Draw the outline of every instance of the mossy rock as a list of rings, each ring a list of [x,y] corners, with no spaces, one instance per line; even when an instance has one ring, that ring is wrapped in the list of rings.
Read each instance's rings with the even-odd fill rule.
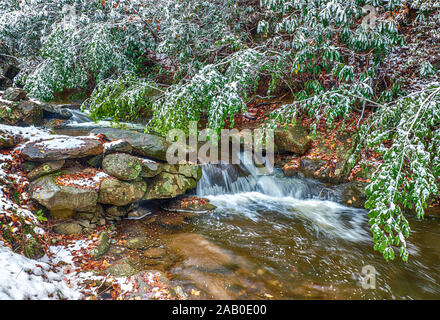
[[[139,271],[134,265],[128,258],[125,258],[121,260],[116,262],[105,270],[105,273],[113,276],[116,277],[131,276],[138,273]]]
[[[65,162],[65,160],[60,160],[56,161],[50,161],[39,165],[35,167],[28,173],[28,177],[30,181],[37,179],[42,176],[50,174],[59,170],[64,166]]]
[[[82,234],[83,229],[78,223],[74,222],[64,222],[53,226],[53,230],[55,233],[67,235],[71,235]]]
[[[42,258],[45,254],[44,250],[38,239],[34,237],[30,237],[24,241],[23,251],[25,256],[31,259],[38,259]]]
[[[104,204],[110,204],[116,206],[124,206],[135,202],[142,199],[147,189],[145,181],[132,181],[128,182],[119,180],[114,178],[105,178],[101,183],[101,185],[98,198],[98,202]]]
[[[91,254],[92,258],[96,259],[101,257],[107,253],[110,247],[110,239],[107,233],[106,232],[102,232],[99,237],[98,244],[96,248],[91,251]]]
[[[134,180],[138,177],[142,170],[143,165],[142,161],[135,157],[124,153],[116,153],[105,156],[102,163],[102,167],[104,171],[108,174],[121,180],[128,181]]]
[[[274,135],[274,142],[279,152],[288,152],[296,154],[301,155],[305,154],[312,145],[313,140],[312,139],[307,128],[303,126],[300,120],[297,120],[295,125],[280,126],[275,130]]]
[[[165,172],[163,172],[151,179],[148,179],[147,184],[147,190],[143,199],[144,200],[173,198],[183,194],[188,190],[196,187],[197,183],[195,179],[186,177],[182,175],[178,174],[172,174]]]

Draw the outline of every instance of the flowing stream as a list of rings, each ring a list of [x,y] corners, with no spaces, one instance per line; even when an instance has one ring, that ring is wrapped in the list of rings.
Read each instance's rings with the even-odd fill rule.
[[[398,257],[388,264],[379,253],[374,251],[368,221],[367,210],[349,208],[338,204],[338,187],[331,188],[312,180],[287,178],[279,170],[268,176],[258,176],[252,162],[243,159],[243,164],[239,166],[225,165],[204,165],[203,176],[197,187],[197,196],[208,198],[217,208],[212,214],[198,217],[184,236],[177,236],[180,241],[201,248],[188,250],[183,243],[178,245],[187,254],[186,261],[170,271],[183,284],[196,286],[202,293],[203,298],[229,298],[256,299],[260,298],[299,299],[440,299],[440,276],[438,271],[440,266],[440,226],[438,220],[422,221],[409,218],[412,231],[408,244],[410,255],[409,263],[403,263]],[[365,279],[367,272],[375,269],[375,281]],[[188,234],[197,235],[195,239]]]
[[[408,217],[412,231],[408,242],[409,262],[404,264],[397,255],[395,260],[387,263],[380,253],[374,251],[366,210],[349,208],[339,204],[341,191],[336,187],[329,187],[314,180],[285,177],[280,169],[269,175],[258,175],[254,163],[241,154],[242,165],[217,164],[203,166],[203,174],[194,195],[206,198],[218,208],[210,214],[200,215],[180,229],[163,229],[140,220],[123,220],[126,232],[140,229],[140,233],[154,236],[164,243],[168,254],[175,253],[179,257],[164,269],[170,274],[174,283],[182,286],[192,299],[368,299],[440,299],[440,219],[430,218],[420,221],[413,217]],[[86,115],[78,111],[73,111],[74,116],[62,131],[66,134],[84,134],[97,126],[111,126],[108,122],[93,123]],[[366,280],[364,270],[375,271],[375,281]],[[156,210],[155,214],[165,214]]]

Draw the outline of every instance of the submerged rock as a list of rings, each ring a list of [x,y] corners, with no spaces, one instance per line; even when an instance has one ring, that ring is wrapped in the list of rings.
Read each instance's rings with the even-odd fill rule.
[[[158,245],[158,240],[150,238],[145,236],[140,236],[142,237],[137,237],[129,238],[124,245],[126,248],[140,250],[144,250]]]
[[[162,226],[162,227],[176,229],[180,229],[186,224],[184,215],[173,213],[166,213],[158,215],[156,223]]]
[[[116,277],[129,276],[131,276],[139,272],[139,271],[127,257],[116,262],[106,269],[105,272],[106,273]]]
[[[90,156],[95,156],[101,154],[104,149],[100,140],[92,137],[73,137],[55,136],[54,138],[45,140],[26,143],[22,150],[23,159],[42,162],[66,159],[73,159],[82,158]]]
[[[186,233],[182,233],[175,235],[169,235],[168,240],[168,248],[184,258],[184,264],[193,266],[204,270],[208,269],[213,270],[223,270],[225,265],[230,265],[234,263],[233,257],[231,256],[224,250],[210,241],[200,234]]]
[[[164,248],[156,247],[152,247],[146,250],[142,253],[143,257],[153,259],[158,259],[163,257],[166,255],[166,251]]]
[[[102,163],[102,167],[105,172],[110,175],[119,179],[128,181],[136,179],[142,171],[142,161],[135,157],[124,153],[116,153],[105,156]]]

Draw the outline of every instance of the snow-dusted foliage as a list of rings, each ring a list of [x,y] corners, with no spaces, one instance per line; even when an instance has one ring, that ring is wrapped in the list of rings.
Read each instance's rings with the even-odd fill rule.
[[[376,250],[380,251],[387,260],[395,258],[394,246],[400,247],[400,257],[407,261],[406,239],[409,235],[409,225],[403,214],[405,208],[414,209],[421,219],[429,199],[438,197],[439,158],[440,100],[439,73],[422,53],[416,60],[411,54],[406,62],[396,49],[402,44],[397,25],[406,19],[411,9],[416,10],[417,15],[410,25],[425,32],[429,30],[433,37],[430,41],[434,47],[440,48],[437,40],[439,7],[436,1],[405,3],[401,1],[298,1],[262,0],[263,4],[270,9],[265,21],[259,23],[260,32],[270,32],[271,24],[276,35],[270,39],[274,51],[284,48],[283,53],[293,60],[291,75],[304,73],[308,76],[294,93],[297,99],[291,104],[283,106],[272,113],[272,126],[279,122],[294,121],[298,113],[305,113],[319,121],[323,116],[329,125],[337,118],[349,117],[354,107],[363,114],[366,104],[373,105],[377,110],[367,123],[360,128],[358,150],[363,147],[380,153],[383,157],[383,163],[375,173],[367,190],[368,201],[366,205],[370,212],[370,221]],[[378,83],[384,68],[383,59],[394,50],[399,61],[389,89],[383,90]],[[372,5],[376,13],[374,23],[365,24],[365,16],[360,24],[361,9],[369,8],[362,5]],[[408,65],[405,70],[417,69],[413,78],[420,78],[415,87],[415,80],[408,81],[402,71],[405,61]],[[422,47],[416,42],[409,47],[420,53]],[[406,82],[409,93],[402,91],[400,82]]]
[[[407,260],[406,239],[409,235],[410,229],[407,221],[403,214],[405,208],[414,209],[419,218],[423,218],[424,213],[429,197],[438,195],[437,179],[440,175],[440,83],[436,82],[421,90],[384,105],[381,109],[363,129],[366,144],[377,152],[383,155],[384,162],[373,175],[372,183],[367,188],[368,201],[366,207],[371,210],[369,214],[376,249],[380,250],[387,260],[394,258],[393,246],[400,246],[400,255],[403,260]]]
[[[152,116],[148,128],[165,135],[172,128],[188,129],[188,122],[206,117],[210,128],[220,130],[228,120],[232,125],[236,113],[245,110],[246,104],[259,88],[258,95],[273,95],[280,89],[290,91],[294,101],[277,109],[272,115],[271,125],[295,120],[297,114],[305,113],[317,121],[325,119],[330,126],[335,120],[349,117],[354,110],[360,114],[359,126],[368,106],[377,112],[361,129],[365,137],[357,147],[376,148],[383,154],[384,164],[378,170],[369,189],[372,228],[376,246],[388,259],[393,257],[391,245],[400,242],[402,259],[406,259],[405,239],[409,229],[402,213],[402,207],[415,207],[421,217],[428,197],[438,195],[435,178],[438,174],[438,101],[439,63],[435,56],[440,46],[440,6],[437,0],[154,0],[5,0],[0,3],[0,54],[16,56],[22,63],[22,71],[15,79],[35,98],[52,99],[55,93],[66,89],[81,88],[95,89],[84,105],[95,120],[112,117],[116,120],[132,120],[137,117]],[[417,35],[415,39],[428,42],[433,52],[425,50],[415,41],[405,46],[403,33],[409,29]]]
[[[246,109],[247,90],[256,84],[261,53],[253,49],[239,51],[229,56],[227,61],[223,60],[216,64],[209,64],[204,67],[189,80],[170,87],[164,95],[156,101],[153,107],[154,113],[154,128],[161,132],[166,132],[173,128],[188,129],[189,121],[199,121],[201,112],[206,112],[208,116],[208,126],[215,129],[223,128],[225,120],[229,117],[232,122],[235,114]]]

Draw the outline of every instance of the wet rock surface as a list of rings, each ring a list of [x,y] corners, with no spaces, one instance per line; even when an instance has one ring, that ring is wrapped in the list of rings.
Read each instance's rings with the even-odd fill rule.
[[[190,213],[194,213],[194,217],[199,213],[207,213],[212,211],[216,208],[214,205],[210,204],[208,200],[203,198],[193,197],[184,197],[186,198],[176,199],[172,200],[162,206],[163,209],[167,211],[177,212]]]

